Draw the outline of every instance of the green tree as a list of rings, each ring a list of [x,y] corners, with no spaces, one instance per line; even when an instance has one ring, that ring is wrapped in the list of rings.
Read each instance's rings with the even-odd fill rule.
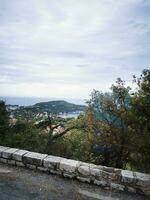
[[[101,164],[118,167],[121,168],[125,167],[128,161],[128,157],[130,153],[130,138],[129,123],[128,116],[129,118],[130,103],[130,99],[131,99],[129,94],[130,88],[125,86],[125,82],[118,78],[115,85],[112,85],[111,89],[112,93],[103,93],[95,90],[92,92],[90,101],[88,102],[88,106],[93,114],[93,118],[88,123],[90,126],[90,132],[94,135],[93,144],[93,150],[95,147],[95,155],[99,156],[100,160],[99,160]]]
[[[133,95],[132,102],[132,118],[133,122],[131,128],[132,126],[132,131],[134,131],[134,141],[132,141],[132,147],[134,144],[136,150],[132,155],[132,164],[137,167],[135,168],[144,172],[150,172],[150,122],[150,71],[149,69],[144,69],[139,79],[134,76],[134,81],[137,85],[137,88],[135,94]]]
[[[6,108],[5,102],[4,101],[0,101],[0,141],[1,145],[2,145],[7,137],[7,135],[9,128],[9,114]]]
[[[19,148],[29,150],[31,151],[44,152],[44,148],[46,144],[46,136],[40,133],[39,128],[38,130],[32,122],[25,121],[19,120],[18,120],[15,125],[12,125],[10,130],[9,132],[9,136],[7,140],[7,145],[11,147]]]

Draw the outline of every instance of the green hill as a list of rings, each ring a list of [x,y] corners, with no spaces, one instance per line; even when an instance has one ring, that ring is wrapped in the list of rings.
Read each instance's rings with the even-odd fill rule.
[[[78,111],[83,111],[85,107],[86,106],[73,104],[63,100],[57,100],[59,101],[54,101],[44,102],[38,103],[32,106],[32,108],[38,109],[38,110],[46,112],[49,111],[47,112],[58,113],[66,113]]]
[[[11,110],[11,114],[16,118],[20,117],[23,118],[33,119],[38,116],[40,115],[38,114],[43,114],[47,112],[49,114],[53,114],[57,115],[65,113],[65,114],[70,113],[76,112],[80,111],[79,112],[84,110],[85,106],[81,105],[78,105],[67,102],[63,100],[59,100],[57,101],[53,101],[43,102],[37,103],[31,106],[21,106],[18,108],[14,110]]]

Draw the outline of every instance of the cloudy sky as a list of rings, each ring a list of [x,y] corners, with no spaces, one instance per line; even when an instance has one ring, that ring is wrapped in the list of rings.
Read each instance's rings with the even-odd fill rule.
[[[88,98],[93,88],[104,91],[108,90],[111,84],[115,81],[117,77],[121,77],[130,84],[133,74],[139,75],[143,68],[149,67],[150,63],[150,0],[0,0],[0,96],[28,96],[45,97],[68,98]]]

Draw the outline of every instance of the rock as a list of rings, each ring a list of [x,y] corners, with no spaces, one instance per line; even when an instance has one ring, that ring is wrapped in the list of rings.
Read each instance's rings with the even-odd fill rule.
[[[93,166],[95,167],[90,166],[90,172],[92,176],[101,178],[102,176],[102,172],[101,168],[97,167]]]
[[[7,149],[2,152],[2,156],[3,158],[12,159],[12,154],[18,150],[19,149],[13,148],[9,148]]]
[[[120,191],[124,191],[125,190],[125,186],[120,184],[115,183],[111,183],[110,185],[112,189],[119,190]]]
[[[121,181],[125,183],[134,183],[135,181],[135,179],[132,171],[124,170],[122,170],[121,173],[122,178]]]
[[[71,178],[71,179],[75,177],[75,175],[71,173],[64,172],[63,175],[63,176],[67,178]]]
[[[16,161],[16,166],[22,167],[26,167],[25,166],[22,162]]]
[[[134,172],[135,177],[136,181],[136,185],[141,186],[149,186],[150,188],[150,175],[142,173],[136,172]]]
[[[77,176],[77,179],[81,181],[82,182],[86,182],[90,183],[90,178],[86,177],[88,178],[84,177]]]
[[[26,167],[33,170],[36,170],[36,166],[35,165],[27,164],[26,163]]]
[[[47,156],[46,154],[35,153],[33,152],[29,152],[25,154],[22,158],[24,164],[36,165],[37,166],[42,166],[44,158],[48,157]]]
[[[43,161],[44,168],[45,167],[50,169],[54,169],[55,170],[59,168],[60,162],[62,158],[61,157],[51,156],[47,156]]]
[[[13,159],[17,161],[21,161],[20,162],[22,161],[22,157],[27,153],[29,152],[25,150],[19,150],[15,152],[14,152],[12,156],[12,160]]]
[[[107,182],[103,180],[99,181],[100,180],[94,180],[94,184],[104,187],[105,187],[109,184]]]
[[[44,167],[37,167],[37,170],[44,172],[49,172],[49,169]]]
[[[78,167],[78,171],[81,175],[86,176],[90,176],[90,169],[89,164],[84,163],[80,163],[82,164]]]
[[[60,168],[61,171],[63,171],[71,173],[75,173],[77,168],[79,164],[79,161],[77,161],[69,159],[61,159],[59,168]]]
[[[134,173],[136,180],[136,184],[139,190],[141,190],[144,194],[148,196],[149,195],[150,197],[150,175],[142,173],[136,172],[134,172]]]
[[[2,156],[2,152],[10,148],[8,147],[6,147],[0,146],[0,158]]]
[[[8,164],[13,165],[15,165],[16,164],[14,160],[8,160]]]
[[[0,162],[3,163],[7,163],[7,159],[1,158],[0,157]]]
[[[128,192],[135,193],[136,193],[136,189],[135,189],[132,187],[127,187]]]
[[[51,174],[60,175],[58,176],[62,175],[62,172],[60,171],[55,170],[51,169],[50,168],[50,172]]]

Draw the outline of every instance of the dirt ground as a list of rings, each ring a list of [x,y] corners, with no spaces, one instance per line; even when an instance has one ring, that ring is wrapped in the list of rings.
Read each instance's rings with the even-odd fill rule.
[[[22,168],[14,167],[2,164],[0,164],[0,200],[57,200],[136,200],[148,200],[148,198],[141,196],[132,194],[115,192],[106,191],[101,189],[100,187],[80,182],[76,180],[72,180],[60,177],[26,169]]]

